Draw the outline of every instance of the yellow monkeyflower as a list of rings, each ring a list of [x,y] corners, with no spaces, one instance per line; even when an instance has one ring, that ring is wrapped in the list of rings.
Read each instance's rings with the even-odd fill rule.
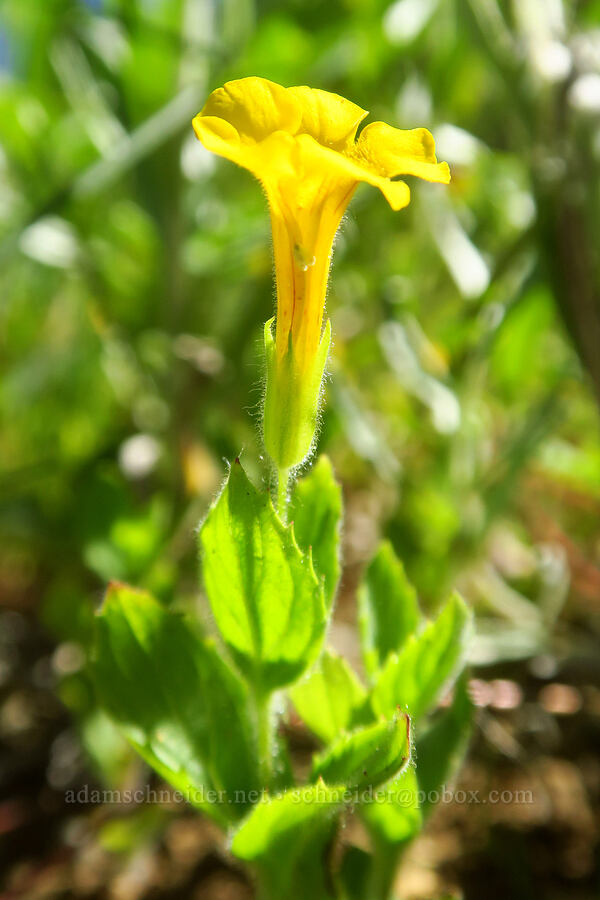
[[[277,307],[274,339],[270,320],[265,329],[267,356],[267,381],[264,417],[265,446],[280,469],[288,469],[302,461],[310,449],[314,436],[320,387],[330,342],[329,321],[323,330],[323,315],[333,241],[342,217],[359,182],[365,182],[379,188],[395,211],[409,204],[410,190],[398,175],[414,175],[432,182],[448,183],[451,177],[446,163],[437,163],[433,138],[427,129],[399,130],[379,121],[365,126],[356,139],[357,127],[368,113],[342,96],[304,86],[286,88],[260,77],[251,77],[229,82],[212,93],[202,111],[192,120],[196,135],[206,148],[251,171],[263,185],[270,207],[277,288]]]

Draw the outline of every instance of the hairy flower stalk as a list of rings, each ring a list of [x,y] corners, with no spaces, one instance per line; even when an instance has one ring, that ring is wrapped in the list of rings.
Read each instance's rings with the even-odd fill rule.
[[[368,113],[341,96],[304,86],[286,88],[257,76],[229,82],[211,94],[203,110],[192,120],[196,135],[206,148],[250,170],[264,186],[270,209],[277,288],[277,315],[265,325],[267,376],[263,423],[265,447],[280,472],[287,472],[306,458],[314,439],[322,378],[330,344],[330,323],[323,321],[328,276],[334,238],[345,210],[359,182],[366,182],[379,188],[395,211],[409,204],[410,192],[404,181],[392,180],[400,175],[414,175],[432,182],[449,183],[450,175],[447,163],[437,163],[433,138],[427,129],[399,130],[379,121],[366,126],[356,139],[357,127]]]

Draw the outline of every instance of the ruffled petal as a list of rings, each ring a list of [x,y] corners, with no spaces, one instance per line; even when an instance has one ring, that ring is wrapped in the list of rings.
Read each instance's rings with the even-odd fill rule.
[[[295,147],[295,138],[283,131],[277,131],[269,135],[259,143],[241,141],[238,132],[228,121],[214,116],[206,116],[199,114],[193,119],[193,126],[197,137],[208,150],[230,160],[252,172],[265,185],[270,181],[284,177],[292,177],[296,172],[292,160]]]
[[[358,106],[338,95],[304,86],[286,88],[262,78],[250,77],[228,83],[211,94],[203,110],[193,121],[196,134],[206,148],[252,171],[267,188],[272,203],[285,180],[290,203],[303,210],[321,202],[324,193],[331,192],[334,200],[362,181],[379,188],[395,211],[409,204],[410,190],[403,182],[389,180],[401,175],[414,175],[429,181],[449,183],[450,174],[447,164],[436,162],[434,139],[427,129],[399,130],[379,121],[365,127],[355,143],[356,128],[367,113]]]
[[[365,127],[361,133],[354,149],[355,157],[384,177],[393,177],[399,175],[413,175],[432,182],[450,183],[450,172],[447,163],[438,163],[435,154],[435,142],[430,132],[424,128],[404,130],[394,128],[382,122],[375,122]]]
[[[239,134],[233,125],[224,119],[216,116],[208,116],[201,113],[194,117],[192,123],[196,136],[206,149],[214,153],[237,163],[240,155],[241,143]]]
[[[402,181],[392,181],[388,179],[381,178],[377,185],[393,210],[397,211],[409,205],[410,201],[410,188]]]
[[[306,86],[296,86],[288,89],[288,93],[298,100],[302,110],[302,121],[298,131],[313,137],[318,143],[336,150],[343,150],[349,143],[354,141],[357,126],[369,113],[347,99],[336,94],[318,89],[313,89]]]
[[[210,95],[200,115],[202,117],[216,117],[224,120],[234,127],[242,143],[258,143],[274,132],[283,131],[292,134],[296,133],[302,121],[302,109],[297,99],[285,88],[275,83],[259,77],[249,77],[228,82]]]
[[[336,196],[341,196],[341,203],[357,183],[364,182],[380,189],[394,211],[409,205],[410,199],[410,190],[403,181],[393,181],[379,174],[366,164],[362,158],[353,154],[347,155],[324,147],[308,135],[299,135],[296,140],[302,161],[302,169],[311,172],[313,181],[318,181],[321,192],[329,192]],[[302,180],[299,190],[306,191],[311,183],[309,180]],[[295,159],[299,158],[295,153]]]

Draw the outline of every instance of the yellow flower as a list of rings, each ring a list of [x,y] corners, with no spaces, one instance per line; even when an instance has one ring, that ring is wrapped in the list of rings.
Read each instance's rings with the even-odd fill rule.
[[[309,450],[313,438],[320,384],[329,346],[329,329],[322,333],[324,307],[333,240],[347,206],[359,182],[366,182],[380,189],[394,210],[408,205],[411,191],[403,181],[393,179],[400,175],[415,175],[429,181],[448,183],[451,177],[446,163],[437,163],[433,138],[426,129],[399,130],[379,121],[366,126],[356,140],[357,127],[367,113],[355,104],[335,94],[303,86],[286,88],[257,76],[229,82],[211,94],[203,110],[193,119],[194,132],[206,148],[250,170],[264,186],[270,208],[277,287],[277,309],[274,348],[269,322],[266,331],[268,366],[265,430],[267,448],[281,469],[298,464]],[[290,419],[299,412],[291,407],[305,407],[309,390],[312,394],[310,422],[294,426]],[[269,427],[268,416],[282,416],[287,410],[287,419],[277,447],[272,447],[277,429]],[[275,380],[279,380],[279,397],[275,397]],[[300,427],[302,436],[289,433]]]

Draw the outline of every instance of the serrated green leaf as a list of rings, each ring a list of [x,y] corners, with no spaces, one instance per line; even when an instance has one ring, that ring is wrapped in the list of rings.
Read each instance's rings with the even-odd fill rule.
[[[378,723],[360,729],[339,739],[333,746],[315,759],[312,772],[313,781],[321,777],[326,783],[344,784],[348,789],[360,791],[370,787],[374,788],[396,776],[405,768],[410,759],[410,719],[405,713],[398,713],[391,721]]]
[[[296,483],[289,506],[288,519],[293,522],[296,539],[303,552],[312,551],[313,564],[317,575],[324,580],[325,596],[328,608],[332,604],[340,574],[339,549],[342,511],[342,497],[340,485],[335,479],[332,464],[328,457],[321,455],[308,474]]]
[[[269,691],[287,684],[298,678],[317,656],[326,626],[323,587],[319,583],[308,555],[302,553],[296,543],[291,527],[285,527],[275,512],[269,496],[256,490],[237,461],[231,468],[227,484],[211,510],[200,532],[204,579],[213,614],[224,640],[230,648],[240,668],[260,691]]]
[[[248,861],[264,859],[271,854],[276,846],[287,842],[292,835],[294,839],[307,827],[312,828],[316,821],[329,817],[337,812],[342,804],[345,791],[344,786],[338,785],[329,786],[321,782],[316,784],[293,788],[272,798],[266,796],[258,803],[238,829],[232,841],[231,848],[235,855]]]
[[[420,618],[416,592],[406,577],[403,565],[396,555],[391,544],[387,541],[382,543],[376,555],[368,567],[358,592],[359,620],[365,665],[368,672],[373,675],[386,661],[390,653],[400,651],[405,641],[417,628]]]
[[[456,683],[452,703],[417,743],[418,775],[419,788],[425,797],[422,807],[424,814],[430,813],[435,793],[451,778],[458,767],[464,755],[471,730],[474,708],[468,693],[466,676],[462,676]]]
[[[417,741],[416,757],[417,765],[408,767],[387,786],[377,792],[376,802],[361,803],[358,808],[359,814],[372,836],[376,847],[384,851],[384,858],[391,853],[396,865],[404,848],[420,831],[424,819],[431,811],[438,792],[457,767],[465,750],[470,729],[472,706],[466,688],[466,679],[463,675],[456,684],[453,703],[440,717],[421,740]]]
[[[234,836],[231,847],[234,854],[241,859],[255,864],[261,877],[261,885],[265,896],[283,898],[287,900],[324,900],[331,896],[324,880],[323,854],[335,826],[335,820],[343,805],[344,786],[326,786],[322,781],[315,785],[296,788],[273,798],[263,799],[250,814]]]
[[[471,617],[470,611],[458,594],[453,594],[435,621],[429,623],[419,635],[410,637],[399,654],[390,655],[372,692],[372,704],[375,714],[390,716],[398,706],[408,711],[415,722],[434,705],[443,690],[459,672],[464,662],[467,643],[470,635]]]
[[[327,651],[322,654],[313,670],[290,690],[290,696],[298,712],[308,727],[327,744],[331,742],[352,726],[354,713],[363,705],[366,697],[366,691],[345,659]]]
[[[147,593],[121,584],[112,584],[96,620],[95,651],[92,672],[101,701],[109,713],[144,759],[175,787],[188,795],[191,803],[203,809],[220,822],[238,819],[247,810],[247,793],[259,788],[254,729],[247,715],[248,693],[243,683],[221,658],[211,643],[199,637],[184,618],[165,609]]]

